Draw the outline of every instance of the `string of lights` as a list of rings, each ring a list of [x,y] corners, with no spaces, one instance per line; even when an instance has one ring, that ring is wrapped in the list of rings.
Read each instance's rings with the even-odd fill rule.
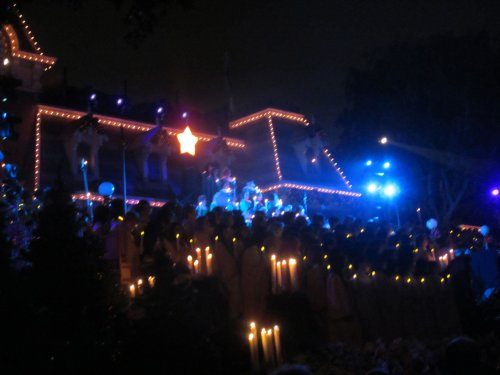
[[[43,105],[39,105],[36,116],[35,133],[35,157],[34,180],[34,187],[35,191],[39,189],[40,185],[41,143],[41,127],[43,117],[52,117],[70,120],[78,120],[87,114],[79,111],[71,110]],[[149,131],[157,125],[133,121],[123,120],[111,117],[93,114],[94,116],[101,125],[127,129],[142,132]],[[245,148],[245,142],[232,138],[224,138],[229,147],[240,149]],[[217,137],[212,135],[193,133],[202,141],[207,142]],[[169,136],[174,136],[183,132],[183,130],[168,128],[164,128]]]
[[[273,117],[299,122],[306,126],[309,126],[309,122],[307,120],[303,115],[271,108],[268,108],[258,112],[234,121],[230,122],[229,127],[230,129],[234,129],[245,125],[259,120],[265,117]]]
[[[330,163],[342,179],[345,185],[350,189],[352,188],[352,185],[349,180],[345,177],[344,173],[338,165],[334,158],[331,154],[329,150],[325,147],[323,150],[323,154],[326,156]]]
[[[333,194],[349,196],[356,197],[361,197],[363,194],[355,192],[333,189],[320,187],[309,185],[300,184],[285,182],[275,184],[262,188],[261,187],[261,191],[265,193],[270,191],[274,191],[281,188],[285,188],[301,190],[308,191],[316,191],[320,193]]]
[[[25,18],[18,8],[16,3],[13,3],[13,8],[21,23],[24,29],[23,32],[24,30],[25,35],[28,39],[33,48],[41,55],[43,55],[43,51],[42,51],[31,30]]]
[[[11,25],[4,25],[3,27],[6,34],[8,35],[10,43],[10,47],[12,56],[18,58],[26,60],[38,62],[47,65],[46,70],[50,69],[56,62],[56,58],[52,57],[20,50],[19,47],[19,42],[16,35],[15,31]]]
[[[274,130],[274,126],[273,124],[271,115],[268,115],[267,117],[270,134],[273,148],[273,152],[275,161],[275,166],[278,179],[280,181],[282,180],[282,176],[279,157],[277,143]]]
[[[90,193],[78,193],[72,195],[72,199],[75,200],[85,200],[89,199],[94,202],[104,202],[104,197]],[[156,201],[149,201],[150,205],[153,207],[161,207],[167,202],[165,201],[160,201],[154,200]],[[140,202],[140,198],[127,198],[127,204],[130,205],[136,205]]]

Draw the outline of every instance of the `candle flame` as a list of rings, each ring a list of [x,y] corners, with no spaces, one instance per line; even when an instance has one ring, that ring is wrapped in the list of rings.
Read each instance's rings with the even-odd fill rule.
[[[193,259],[193,258],[190,254],[187,258],[187,259],[190,263]]]
[[[249,341],[253,341],[254,339],[254,334],[252,333],[250,333],[248,337]]]

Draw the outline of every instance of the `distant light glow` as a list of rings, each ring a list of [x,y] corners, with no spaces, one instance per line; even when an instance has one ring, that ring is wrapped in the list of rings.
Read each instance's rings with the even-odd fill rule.
[[[123,104],[123,100],[122,98],[118,98],[116,101],[116,103],[119,107],[120,106]]]
[[[314,163],[312,164],[316,163],[317,159],[316,161],[316,158],[313,158],[311,161],[311,163]]]
[[[373,193],[377,191],[378,187],[377,184],[373,183],[370,183],[367,187],[367,189],[369,193]]]
[[[188,113],[187,112],[183,112],[182,114],[182,118],[185,119],[188,117]]]
[[[3,63],[4,67],[5,66],[9,65],[10,61],[8,58],[4,58]]]
[[[394,184],[390,184],[386,186],[385,185],[384,192],[383,190],[385,196],[389,197],[393,197],[397,192],[397,188]]]
[[[161,107],[158,107],[156,112],[158,113],[156,114],[162,114],[164,110],[164,108],[160,106]]]
[[[383,144],[387,144],[388,142],[388,138],[386,137],[382,137],[379,141],[379,143]]]
[[[96,93],[92,93],[90,96],[90,100],[92,101],[96,100],[96,96],[97,97]]]
[[[372,164],[372,160],[367,160],[365,164],[367,166],[371,166]]]
[[[384,162],[383,167],[385,169],[389,169],[391,165],[390,162]]]
[[[500,190],[497,188],[496,188],[492,190],[491,193],[493,196],[498,196],[500,194]]]

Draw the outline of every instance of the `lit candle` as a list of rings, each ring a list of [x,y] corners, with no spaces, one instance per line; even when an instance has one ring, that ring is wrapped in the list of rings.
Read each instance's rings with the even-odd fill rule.
[[[268,329],[266,334],[266,338],[269,354],[269,363],[273,368],[275,364],[275,357],[274,352],[275,354],[275,349],[273,343],[273,331],[272,329]]]
[[[136,294],[136,289],[134,284],[132,284],[129,286],[130,296],[131,298],[135,298]]]
[[[282,276],[281,263],[279,260],[276,264],[276,268],[277,272],[276,277],[277,275],[277,291],[280,291],[282,287]]]
[[[199,274],[200,272],[200,262],[197,260],[195,260],[193,264],[194,264],[194,272],[195,274]]]
[[[278,365],[282,363],[282,357],[281,342],[279,326],[275,325],[273,328],[274,342],[276,357]]]
[[[272,293],[275,294],[277,285],[276,284],[276,255],[273,254],[271,257],[271,261],[272,281]]]
[[[207,273],[208,275],[212,275],[213,274],[213,270],[212,263],[213,254],[209,253],[207,256]]]
[[[281,264],[282,268],[282,278],[283,278],[282,282],[282,286],[283,290],[288,290],[288,277],[287,266],[287,262],[286,260],[282,260]]]
[[[249,325],[250,327],[250,332],[256,336],[257,336],[257,332],[256,323],[252,321],[252,323],[251,321]]]
[[[201,248],[200,250],[200,248],[196,248],[196,256],[199,263],[201,264],[202,260]]]
[[[189,268],[192,273],[194,269],[193,266],[193,258],[190,254],[187,258]]]
[[[148,279],[148,283],[150,288],[153,288],[155,285],[155,277],[153,276],[149,276]]]
[[[297,290],[298,288],[298,284],[297,267],[297,263],[296,259],[292,258],[290,258],[288,262],[290,275],[291,284],[292,290]]]
[[[250,350],[252,367],[255,372],[257,372],[259,367],[258,360],[258,352],[257,337],[252,333],[250,333],[248,337]]]
[[[138,293],[140,296],[143,292],[143,281],[142,279],[138,279],[137,282],[137,284],[138,288],[137,286]]]
[[[264,327],[261,331],[261,339],[263,350],[264,358],[265,362],[269,362],[269,349],[267,344],[267,340],[266,335],[267,337],[267,332],[265,328]]]

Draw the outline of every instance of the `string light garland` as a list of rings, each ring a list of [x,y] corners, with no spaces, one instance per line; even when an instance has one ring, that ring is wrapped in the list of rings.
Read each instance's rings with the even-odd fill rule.
[[[72,194],[72,199],[75,200],[87,200],[88,197],[92,202],[104,202],[104,197],[100,195],[89,193],[79,193],[75,194]],[[161,207],[166,203],[168,202],[164,201],[160,201],[156,200],[154,201],[149,201],[149,202],[152,207],[157,207],[155,208]],[[137,198],[130,197],[132,198],[127,198],[127,204],[130,205],[138,205],[141,199]]]
[[[16,3],[13,3],[13,7],[15,12],[19,19],[24,29],[23,32],[24,30],[25,35],[28,39],[33,48],[41,55],[43,55],[43,53],[38,43],[35,39],[33,34],[26,20],[23,15],[18,8]]]
[[[269,129],[273,148],[273,152],[277,176],[279,181],[282,181],[283,177],[282,175],[277,144],[274,128],[273,119],[274,118],[284,119],[297,122],[305,126],[309,126],[309,123],[303,115],[291,112],[284,111],[272,108],[268,108],[229,123],[229,128],[232,129],[238,128],[255,122],[265,118],[267,119]],[[327,158],[332,167],[333,167],[348,189],[352,189],[352,185],[336,162],[328,148],[324,147],[323,153]]]
[[[286,182],[276,184],[265,187],[260,189],[264,193],[282,188],[286,188],[293,189],[309,191],[316,191],[320,193],[333,194],[343,195],[347,196],[356,197],[361,197],[363,194],[355,192],[333,189],[308,185],[299,184]]]
[[[43,55],[43,53],[39,54],[20,50],[19,47],[19,42],[16,33],[11,25],[4,25],[3,28],[5,33],[8,35],[10,43],[11,55],[14,57],[30,61],[38,62],[47,65],[46,70],[50,69],[55,63],[57,59],[53,57]]]
[[[274,126],[272,121],[272,117],[271,115],[267,115],[268,125],[272,143],[275,162],[275,166],[278,179],[280,181],[282,180],[282,176],[279,157],[277,143],[274,130]]]
[[[329,162],[333,167],[341,178],[346,186],[350,189],[352,188],[352,185],[349,180],[345,177],[344,173],[338,165],[338,164],[333,157],[327,147],[326,149],[326,146],[323,150],[323,154],[326,156],[329,161]]]
[[[41,145],[41,128],[43,117],[54,118],[59,118],[69,120],[77,120],[87,115],[84,112],[49,106],[43,105],[38,105],[35,128],[35,152],[34,185],[34,191],[38,190],[40,186]],[[124,120],[107,116],[94,114],[94,116],[101,125],[131,130],[139,132],[149,131],[157,125],[133,121]],[[245,142],[232,138],[223,138],[227,143],[229,147],[240,149],[245,148]],[[211,135],[200,133],[193,133],[202,141],[207,142],[217,137]],[[182,133],[182,131],[174,128],[163,128],[170,137]]]
[[[268,108],[253,114],[247,116],[229,123],[229,128],[234,129],[246,125],[264,118],[265,117],[274,117],[287,120],[299,122],[305,126],[309,126],[308,120],[301,114],[290,112],[272,108]]]

